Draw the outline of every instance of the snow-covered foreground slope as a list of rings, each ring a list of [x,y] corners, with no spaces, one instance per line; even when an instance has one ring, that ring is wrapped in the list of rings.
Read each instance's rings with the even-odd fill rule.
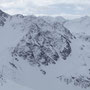
[[[30,90],[32,89],[27,89],[31,88],[35,90],[89,90],[90,88],[90,49],[90,39],[89,35],[80,33],[76,35],[77,32],[73,34],[71,33],[74,28],[74,26],[72,30],[72,25],[67,23],[71,22],[70,20],[69,22],[61,17],[54,18],[50,17],[41,17],[29,16],[17,15],[11,16],[1,11],[0,12],[0,62],[0,81],[1,87],[0,85],[0,90],[10,90],[15,87],[15,90]],[[76,23],[77,20],[73,21]],[[24,89],[24,87],[29,87],[27,88]],[[85,21],[87,21],[86,18]],[[64,25],[67,24],[67,26]],[[82,26],[81,23],[80,26]]]
[[[33,89],[27,88],[25,87],[15,83],[9,80],[7,80],[7,82],[3,85],[1,86],[0,84],[0,90],[31,90]]]

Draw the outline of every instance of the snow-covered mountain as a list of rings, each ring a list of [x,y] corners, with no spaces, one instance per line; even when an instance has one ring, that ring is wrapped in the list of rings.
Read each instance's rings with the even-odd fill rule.
[[[41,16],[43,17],[37,17],[32,15],[28,16],[24,16],[19,14],[18,15],[14,15],[12,16],[0,10],[0,59],[1,63],[0,64],[0,81],[1,85],[0,88],[3,90],[3,86],[5,85],[5,90],[14,87],[18,90],[22,89],[24,87],[28,87],[27,89],[25,88],[25,90],[31,90],[30,88],[34,89],[35,90],[61,90],[59,89],[66,90],[85,90],[89,90],[90,88],[90,50],[89,52],[90,46],[90,36],[85,33],[77,32],[80,29],[81,31],[81,27],[84,24],[79,24],[80,27],[78,30],[78,23],[81,19],[75,20],[66,20],[62,17],[55,17],[57,18]],[[74,28],[74,24],[77,25],[77,29],[76,33],[73,33]],[[85,21],[90,22],[85,17]],[[86,24],[84,21],[82,22]]]
[[[68,28],[71,32],[78,33],[82,33],[80,32],[85,33],[90,35],[90,16],[85,16],[77,19],[69,20],[66,22],[65,22],[64,26]]]

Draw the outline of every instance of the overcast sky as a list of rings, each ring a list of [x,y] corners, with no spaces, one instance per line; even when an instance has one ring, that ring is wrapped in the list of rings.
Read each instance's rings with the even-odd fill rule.
[[[10,14],[21,14],[28,15],[32,14],[37,15],[45,15],[56,16],[60,15],[58,16],[63,16],[67,18],[74,18],[76,17],[89,15],[90,17],[90,0],[0,0],[0,9],[1,9],[6,12]]]

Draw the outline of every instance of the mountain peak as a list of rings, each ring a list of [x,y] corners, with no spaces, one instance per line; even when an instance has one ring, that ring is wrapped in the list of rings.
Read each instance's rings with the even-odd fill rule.
[[[0,9],[0,17],[3,16],[4,17],[8,17],[9,15],[8,14],[4,12]]]
[[[0,12],[4,12],[1,10],[0,8]]]
[[[9,15],[1,10],[0,11],[0,26],[4,26],[5,23],[7,18],[9,17]]]

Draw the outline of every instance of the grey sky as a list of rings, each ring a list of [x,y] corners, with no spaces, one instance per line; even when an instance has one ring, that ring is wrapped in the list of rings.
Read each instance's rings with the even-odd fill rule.
[[[90,0],[0,0],[0,9],[1,9],[10,14],[21,14],[28,15],[32,14],[39,15],[45,15],[56,16],[61,15],[59,16],[64,16],[68,18],[68,17],[72,18],[81,16],[90,15]]]

